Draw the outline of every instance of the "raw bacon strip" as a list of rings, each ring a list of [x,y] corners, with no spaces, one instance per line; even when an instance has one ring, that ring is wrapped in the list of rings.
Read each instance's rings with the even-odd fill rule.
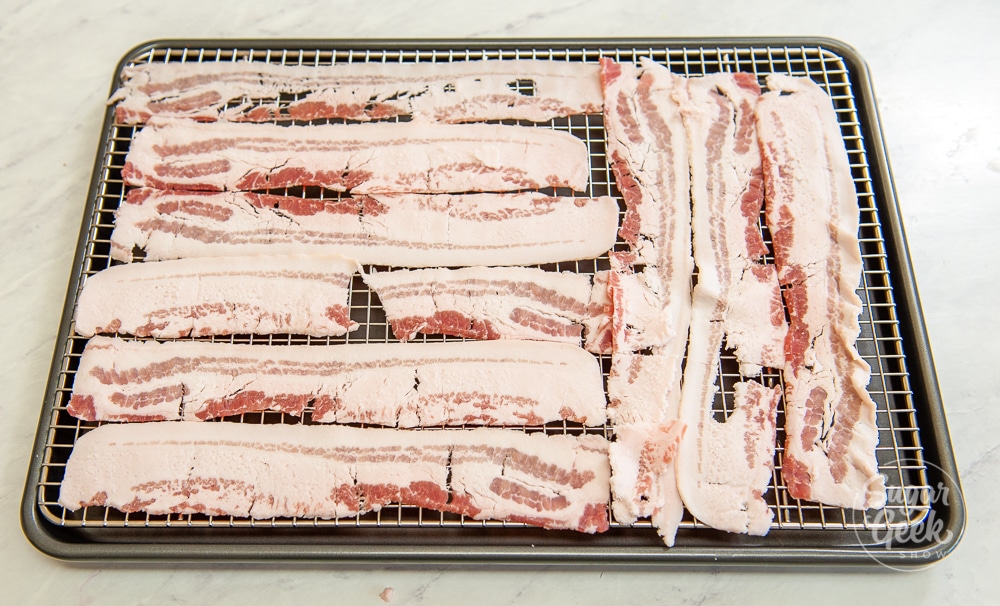
[[[780,393],[779,385],[768,389],[753,379],[734,384],[734,408],[724,422],[714,418],[710,409],[697,411],[700,415],[685,414],[682,404],[682,418],[688,429],[677,454],[676,467],[677,485],[686,508],[700,521],[720,530],[762,536],[769,531],[773,514],[763,497],[772,478],[776,433],[776,409]]]
[[[672,413],[675,418],[681,391],[675,387],[680,381],[681,370],[672,357],[659,354],[613,353],[607,388],[609,400],[608,415],[615,428],[635,424],[649,425],[665,422]]]
[[[418,344],[360,344],[325,346],[268,346],[197,342],[126,341],[98,336],[89,340],[80,360],[68,409],[71,415],[90,421],[203,420],[248,412],[275,410],[297,416],[311,405],[313,422],[364,423],[396,427],[451,425],[535,425],[564,420],[590,425],[604,424],[606,406],[600,368],[596,358],[577,347],[556,343],[482,342]]]
[[[679,418],[689,429],[676,456],[677,486],[685,507],[700,521],[712,527],[730,532],[762,535],[768,532],[773,515],[763,497],[772,476],[776,434],[776,408],[780,392],[778,387],[766,388],[752,379],[735,383],[733,410],[723,422],[712,413],[717,390],[719,354],[723,339],[723,321],[701,320],[699,295],[696,291]]]
[[[189,117],[200,120],[268,121],[274,119],[310,120],[333,118],[367,121],[411,114],[415,120],[462,122],[501,119],[545,121],[555,117],[600,112],[603,100],[597,65],[562,61],[516,60],[508,61],[459,61],[451,63],[372,63],[323,66],[293,66],[259,62],[153,63],[126,67],[122,73],[123,84],[108,101],[116,105],[116,121],[129,124],[146,122],[153,116]],[[281,95],[298,95],[297,99],[286,104],[278,102]]]
[[[667,545],[672,545],[683,510],[673,475],[672,438],[683,434],[684,424],[676,421],[682,363],[691,306],[690,293],[692,271],[687,139],[679,108],[673,94],[684,82],[664,67],[644,58],[639,66],[601,59],[602,83],[605,94],[604,112],[609,160],[627,208],[619,233],[632,249],[629,253],[613,254],[609,286],[613,303],[612,329],[614,353],[609,387],[616,440],[624,441],[620,451],[612,460],[614,510],[633,511],[635,503],[650,502],[650,509],[644,510]],[[672,454],[651,467],[634,458],[646,450]],[[637,264],[645,265],[638,274],[632,268]]]
[[[538,193],[440,195],[390,194],[326,200],[247,193],[172,192],[143,188],[130,190],[126,202],[119,207],[111,240],[111,254],[114,259],[131,261],[136,250],[143,250],[146,260],[262,254],[337,253],[356,259],[359,263],[411,267],[478,265],[526,265],[594,258],[608,251],[615,243],[619,208],[613,198],[557,198]]]
[[[685,81],[654,62],[644,59],[640,66],[616,63],[605,59],[602,63],[602,78],[606,96],[605,115],[610,160],[627,208],[619,234],[631,245],[632,252],[614,255],[610,287],[615,307],[616,351],[629,352],[655,347],[681,361],[690,311],[690,289],[693,266],[691,251],[688,157],[684,127],[674,93]],[[634,264],[646,264],[640,274],[632,273]]]
[[[267,334],[286,333],[316,336],[339,336],[356,329],[358,324],[351,320],[348,302],[350,283],[358,265],[352,260],[334,256],[260,256],[166,261],[112,266],[87,278],[78,301],[75,318],[75,332],[88,337],[98,333],[117,333],[164,338],[233,334]]]
[[[618,522],[631,525],[640,517],[649,517],[666,545],[673,546],[676,532],[683,514],[683,508],[675,477],[675,463],[678,446],[686,430],[686,425],[675,417],[681,392],[676,386],[679,381],[680,367],[671,356],[659,354],[635,354],[618,352],[613,354],[607,389],[609,398],[608,415],[614,429],[615,441],[611,443],[610,458],[612,470],[612,509]]]
[[[774,419],[779,389],[767,389],[754,381],[736,382],[734,411],[721,422],[712,411],[717,397],[718,370],[723,337],[728,335],[729,346],[734,348],[743,374],[758,374],[762,366],[783,366],[783,339],[787,331],[774,267],[760,263],[766,250],[758,225],[763,196],[761,160],[754,122],[754,111],[760,91],[755,78],[748,74],[716,74],[688,80],[677,92],[689,141],[694,259],[698,268],[698,280],[695,286],[679,417],[689,429],[677,455],[676,472],[678,486],[686,508],[700,521],[720,530],[766,535],[773,515],[762,496],[771,481],[776,430]]]
[[[420,193],[500,191],[562,187],[584,190],[589,176],[589,158],[583,141],[566,132],[530,127],[477,124],[449,125],[419,123],[292,126],[265,124],[209,123],[173,121],[145,126],[133,138],[122,172],[126,185],[173,189],[214,191],[274,189],[297,186],[320,186],[334,191]]]
[[[606,439],[599,436],[544,435],[497,429],[417,431],[326,426],[159,422],[103,425],[78,438],[61,482],[60,504],[71,511],[88,506],[112,507],[127,512],[144,511],[154,515],[189,514],[228,515],[261,519],[276,517],[341,518],[375,511],[392,502],[466,515],[474,519],[495,519],[590,533],[607,531],[608,460]]]
[[[776,262],[791,323],[785,343],[785,423],[786,437],[782,474],[791,496],[849,508],[881,508],[887,499],[883,478],[878,472],[875,450],[878,440],[875,405],[866,390],[871,369],[858,353],[855,344],[860,331],[861,300],[856,293],[862,270],[858,238],[859,206],[844,143],[830,98],[810,79],[773,75],[766,80],[770,91],[761,97],[757,110],[757,123],[764,164],[766,215],[774,244]]]
[[[684,435],[685,427],[681,421],[673,420],[668,422],[649,424],[643,423],[620,425],[615,429],[615,441],[610,444],[609,452],[610,464],[614,472],[611,478],[611,490],[614,497],[612,508],[616,521],[626,524],[632,524],[640,517],[650,517],[655,528],[667,546],[673,546],[678,522],[683,514],[683,506],[677,495],[677,487],[674,467],[678,446]]]
[[[742,271],[742,275],[731,285],[725,319],[726,344],[734,353],[740,364],[740,372],[745,376],[756,376],[763,366],[781,369],[784,365],[784,342],[788,329],[775,266],[754,262]]]
[[[784,364],[783,343],[787,330],[775,267],[761,262],[768,251],[760,233],[759,220],[764,199],[761,156],[756,132],[754,111],[760,92],[755,76],[729,73],[693,78],[677,91],[688,135],[691,179],[693,246],[699,278],[693,294],[694,307],[692,322],[723,322],[729,348],[734,349],[744,375],[756,375],[762,366],[781,368]]]
[[[636,262],[666,268],[690,269],[689,198],[688,159],[685,132],[678,103],[674,98],[675,91],[684,86],[684,79],[651,60],[643,58],[639,66],[601,59],[602,78],[606,101],[604,110],[609,158],[619,189],[628,207],[619,233],[637,255]]]
[[[593,287],[588,305],[589,315],[583,319],[584,348],[591,352],[599,354],[613,354],[613,328],[612,323],[613,303],[609,291],[610,270],[596,271],[593,277]]]
[[[502,268],[473,267],[458,269],[432,269],[374,272],[364,275],[364,280],[379,296],[395,336],[402,341],[412,340],[418,333],[451,335],[476,339],[523,339],[561,342],[579,345],[584,337],[587,349],[601,351],[600,338],[589,338],[583,333],[586,325],[600,324],[600,317],[606,317],[606,305],[595,300],[590,275],[567,272],[549,272],[534,268]]]
[[[611,268],[609,278],[609,290],[613,303],[612,329],[614,350],[620,352],[633,352],[658,347],[669,347],[678,365],[683,354],[683,340],[679,335],[676,314],[688,312],[671,303],[681,299],[677,291],[671,292],[667,282],[670,273],[650,265],[635,273],[633,267],[635,257],[634,253],[610,252],[609,257]]]

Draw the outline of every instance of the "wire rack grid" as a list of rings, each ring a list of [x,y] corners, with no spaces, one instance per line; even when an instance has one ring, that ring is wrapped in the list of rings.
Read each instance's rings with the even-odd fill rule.
[[[782,409],[779,403],[778,442],[772,484],[765,497],[775,513],[772,530],[855,530],[904,528],[919,524],[928,513],[930,492],[889,269],[887,251],[849,71],[840,55],[822,47],[574,48],[389,49],[377,51],[367,49],[247,48],[237,46],[210,48],[155,48],[132,58],[132,63],[257,61],[299,65],[382,62],[445,62],[484,59],[504,60],[525,58],[593,62],[604,56],[627,62],[649,57],[679,74],[692,77],[722,71],[752,72],[762,84],[769,72],[811,77],[830,94],[837,112],[859,198],[861,217],[859,237],[863,262],[861,334],[857,349],[873,369],[869,390],[877,406],[879,471],[886,476],[891,500],[881,512],[857,512],[791,499],[781,477],[783,450]],[[48,522],[65,527],[127,528],[131,527],[184,528],[199,527],[386,528],[523,527],[518,523],[483,521],[401,505],[343,520],[285,519],[258,520],[201,514],[158,516],[93,507],[70,513],[57,503],[63,469],[78,436],[97,425],[75,419],[66,412],[74,377],[86,339],[70,333],[62,352],[58,381],[46,436],[41,474],[36,489],[38,510]],[[127,192],[120,173],[136,127],[112,123],[106,133],[106,151],[98,166],[100,178],[80,271],[80,281],[110,265],[110,240],[115,212]],[[389,342],[395,340],[376,297],[356,275],[350,293],[351,316],[362,328],[343,337],[325,339],[296,335],[214,337],[209,340],[272,345]],[[590,153],[592,169],[587,192],[557,191],[559,195],[620,196],[607,162],[602,115],[591,114],[526,125],[567,131],[584,141]],[[732,385],[741,379],[735,357],[724,352],[720,361],[720,390],[715,402],[719,416],[732,410]],[[273,412],[245,414],[224,422],[263,423],[310,423],[310,409],[300,418]],[[592,274],[608,267],[607,256],[596,259],[542,266],[548,269]],[[553,433],[597,432],[611,438],[611,427],[583,428],[562,422],[539,427],[521,427],[515,429]],[[314,188],[299,188],[278,193],[308,197],[339,196]],[[766,368],[762,377],[766,384],[782,384],[780,372]],[[687,514],[681,528],[704,528]],[[282,95],[281,104],[297,100],[298,95]],[[760,224],[766,243],[771,244],[762,216]],[[452,340],[447,337],[423,336],[422,341]],[[601,356],[606,378],[611,358]],[[624,526],[612,520],[612,533]],[[649,526],[648,520],[640,520],[635,526]]]

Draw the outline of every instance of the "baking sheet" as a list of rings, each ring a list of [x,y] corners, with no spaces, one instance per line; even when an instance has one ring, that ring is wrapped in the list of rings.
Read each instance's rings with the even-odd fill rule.
[[[941,558],[955,546],[964,526],[964,510],[958,497],[942,504],[935,491],[942,485],[961,495],[881,138],[867,69],[851,48],[832,40],[649,40],[525,41],[163,41],[146,44],[128,53],[116,70],[112,89],[124,64],[171,61],[256,61],[316,65],[350,62],[421,62],[525,58],[595,62],[604,55],[625,62],[647,56],[690,77],[720,71],[746,71],[762,79],[774,72],[810,77],[831,94],[847,147],[861,209],[860,238],[864,272],[859,294],[864,304],[858,350],[873,369],[869,390],[877,406],[879,470],[886,476],[891,501],[883,511],[855,512],[790,498],[780,476],[784,439],[780,404],[775,472],[766,498],[776,515],[768,537],[736,536],[708,529],[686,514],[673,549],[665,548],[646,519],[629,528],[613,520],[610,532],[597,536],[535,529],[518,523],[473,520],[407,506],[391,506],[374,513],[336,520],[278,518],[267,520],[198,515],[153,516],[94,506],[70,513],[56,503],[63,469],[77,437],[96,425],[73,418],[66,411],[75,371],[86,340],[72,333],[71,316],[84,277],[110,266],[109,241],[116,209],[126,194],[120,173],[135,127],[117,124],[109,107],[104,126],[63,318],[22,505],[22,523],[30,541],[47,554],[68,559],[199,559],[447,561],[606,563],[835,563],[873,564],[881,558],[902,566]],[[357,275],[351,288],[351,313],[362,329],[343,337],[323,339],[292,335],[226,337],[231,342],[279,345],[394,341],[378,301]],[[592,174],[585,196],[619,195],[605,157],[603,117],[598,114],[557,119],[533,126],[567,131],[585,141],[592,159]],[[732,384],[740,378],[734,357],[722,356],[717,414],[723,415],[732,405]],[[226,420],[248,423],[310,423],[310,410],[301,419],[273,412],[248,414]],[[918,536],[920,527],[942,520],[951,536],[940,533],[885,549],[892,536]],[[588,428],[560,423],[516,429],[552,433],[598,432],[611,438],[609,427]],[[595,260],[548,265],[544,268],[591,273],[608,267],[606,256]],[[313,188],[297,188],[286,193],[310,197],[336,195]],[[763,381],[780,384],[780,372],[765,370]],[[607,374],[611,359],[604,357],[601,364]],[[451,340],[430,335],[426,341]]]

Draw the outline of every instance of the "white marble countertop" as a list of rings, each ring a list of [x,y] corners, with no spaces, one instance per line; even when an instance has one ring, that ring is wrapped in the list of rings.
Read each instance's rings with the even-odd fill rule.
[[[992,0],[943,2],[899,0],[692,2],[640,0],[508,0],[480,8],[466,0],[427,2],[355,0],[228,3],[133,0],[4,0],[0,28],[0,199],[6,219],[2,223],[2,381],[6,396],[0,399],[0,576],[5,604],[313,603],[381,604],[378,593],[393,586],[393,604],[474,602],[481,604],[534,603],[771,603],[794,597],[813,603],[982,603],[990,600],[997,555],[1000,490],[995,480],[1000,451],[1000,397],[993,378],[1000,350],[995,302],[1000,298],[1000,256],[994,240],[1000,221],[1000,122],[997,118],[1000,5]],[[160,38],[566,37],[830,36],[852,44],[869,63],[968,507],[968,530],[954,554],[929,569],[913,573],[767,571],[492,570],[319,568],[253,568],[190,566],[113,567],[65,565],[36,552],[23,537],[18,520],[19,503],[61,311],[113,67],[125,52],[143,41]]]

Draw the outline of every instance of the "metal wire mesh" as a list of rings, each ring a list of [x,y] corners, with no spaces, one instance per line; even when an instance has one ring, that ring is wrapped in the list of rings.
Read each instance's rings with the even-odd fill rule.
[[[864,304],[858,350],[873,369],[869,391],[877,405],[879,471],[885,474],[891,497],[885,511],[873,515],[791,499],[781,477],[784,438],[782,404],[778,412],[778,441],[772,485],[765,496],[775,513],[772,529],[834,530],[907,527],[920,523],[929,511],[929,488],[889,271],[889,264],[849,71],[838,54],[819,47],[717,47],[713,48],[572,48],[373,50],[214,48],[157,48],[134,58],[134,62],[223,62],[244,60],[307,65],[370,62],[435,62],[526,58],[594,62],[604,55],[623,62],[649,57],[679,74],[695,76],[722,71],[743,71],[755,74],[762,83],[767,74],[776,72],[812,78],[830,94],[837,111],[861,207],[860,239],[864,272],[859,294]],[[519,523],[479,521],[409,506],[389,506],[377,512],[340,520],[296,519],[259,520],[203,515],[156,516],[92,506],[68,513],[56,502],[65,464],[78,437],[96,425],[75,419],[66,412],[76,369],[87,339],[69,334],[62,357],[55,402],[48,425],[42,470],[37,487],[37,507],[48,522],[69,527],[295,527],[419,527],[428,529],[458,527],[522,527]],[[108,150],[98,166],[100,180],[80,275],[89,275],[110,266],[110,242],[115,210],[126,195],[120,172],[136,127],[113,123],[106,134]],[[326,339],[295,335],[215,337],[209,340],[272,345],[390,342],[395,340],[376,297],[356,275],[350,293],[351,316],[362,328],[345,336]],[[593,160],[588,190],[577,195],[620,197],[606,158],[603,117],[598,114],[556,119],[536,127],[568,131],[584,141]],[[733,409],[733,384],[741,379],[735,357],[725,354],[720,361],[720,391],[715,405],[723,416]],[[310,423],[311,409],[300,418],[272,412],[246,414],[225,420],[247,423]],[[546,265],[546,269],[592,273],[608,267],[606,256],[594,260]],[[554,433],[598,432],[611,438],[610,427],[584,428],[563,422],[521,430]],[[780,372],[766,368],[761,380],[770,385],[782,383]],[[301,188],[284,193],[313,197],[338,194]],[[681,527],[699,528],[698,521],[686,516]],[[299,95],[282,95],[278,103],[294,102]],[[610,366],[609,357],[600,360],[606,376]],[[440,336],[421,336],[426,341],[450,340]],[[771,243],[762,218],[761,227],[766,243]],[[620,525],[612,520],[612,533]],[[636,526],[650,525],[641,519]]]

